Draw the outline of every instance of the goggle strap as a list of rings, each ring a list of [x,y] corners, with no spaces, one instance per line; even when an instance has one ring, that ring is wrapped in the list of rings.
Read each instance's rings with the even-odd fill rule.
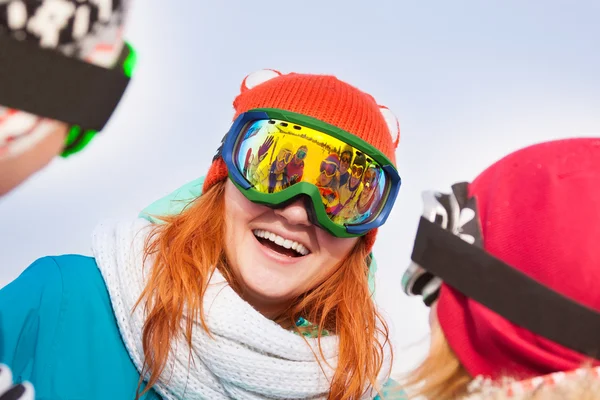
[[[484,249],[470,244],[421,216],[412,256],[414,262],[453,288],[517,325],[566,347],[600,360],[600,313],[574,301],[551,289],[489,254]]]
[[[39,48],[36,44],[17,40],[5,35],[0,35],[0,99],[0,105],[20,110],[44,117],[64,122],[70,125],[78,125],[97,132],[102,129],[110,118],[129,84],[130,79],[122,69],[108,69],[66,56],[55,50]],[[129,54],[129,47],[125,45],[123,52]],[[130,63],[136,61],[129,58]]]

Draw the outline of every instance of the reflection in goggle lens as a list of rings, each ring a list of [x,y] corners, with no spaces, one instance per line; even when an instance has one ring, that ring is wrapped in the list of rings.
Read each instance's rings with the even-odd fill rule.
[[[369,167],[364,175],[363,180],[364,184],[366,187],[370,187],[374,185],[378,174],[377,169],[374,167]]]
[[[337,170],[337,165],[333,163],[326,161],[322,161],[320,171],[329,177],[333,176]]]
[[[364,167],[362,166],[353,165],[351,171],[352,169],[352,175],[357,178],[359,178],[363,175],[364,169]]]
[[[260,120],[249,123],[241,132],[235,150],[235,162],[240,171],[256,191],[263,193],[277,193],[300,182],[310,183],[318,187],[328,217],[336,224],[360,224],[369,222],[378,216],[385,202],[388,180],[382,168],[360,150],[352,147],[343,141],[320,131],[279,120]],[[353,177],[362,181],[365,185],[356,185],[338,175],[341,160],[349,165],[354,161],[351,171]]]
[[[277,159],[279,161],[284,161],[287,165],[291,160],[292,156],[291,152],[287,151],[281,151],[278,156]]]

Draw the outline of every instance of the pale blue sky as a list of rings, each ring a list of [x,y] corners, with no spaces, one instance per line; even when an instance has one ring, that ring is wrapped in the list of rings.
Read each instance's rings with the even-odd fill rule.
[[[400,277],[409,260],[413,237],[421,210],[420,191],[430,188],[446,189],[454,182],[472,179],[480,170],[506,153],[529,144],[553,138],[600,135],[600,3],[596,1],[412,1],[229,1],[225,2],[137,0],[126,35],[139,51],[139,68],[123,102],[101,138],[79,157],[55,161],[49,168],[0,201],[0,286],[9,282],[36,258],[50,254],[89,253],[91,230],[100,219],[134,217],[142,207],[185,182],[204,174],[233,114],[231,104],[245,75],[258,69],[273,68],[285,72],[331,73],[361,88],[392,109],[400,119],[402,136],[397,158],[404,184],[388,224],[381,229],[375,251],[379,260],[378,299],[393,323],[398,372],[414,364],[427,345],[412,345],[427,336],[427,312],[418,299],[407,299],[400,290]]]

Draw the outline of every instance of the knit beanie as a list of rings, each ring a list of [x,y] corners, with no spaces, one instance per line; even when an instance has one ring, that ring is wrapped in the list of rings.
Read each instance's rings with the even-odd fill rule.
[[[355,166],[360,166],[364,168],[366,165],[366,157],[364,154],[360,153],[355,156],[352,162],[352,166],[357,165]]]
[[[352,146],[346,144],[346,145],[343,146],[341,153],[341,155],[348,154],[349,154],[351,157],[353,153],[353,149]]]
[[[578,303],[600,312],[600,245],[600,138],[551,141],[522,149],[511,154],[489,167],[469,185],[469,197],[474,198],[479,217],[484,249],[490,254],[558,293]],[[471,376],[484,375],[495,379],[507,374],[523,379],[555,372],[576,369],[589,360],[585,356],[516,325],[445,284],[441,288],[437,311],[440,325],[450,346]],[[539,309],[540,314],[556,312],[552,309]],[[511,288],[506,286],[506,297],[511,296]],[[592,364],[600,364],[599,360],[592,360]]]
[[[118,59],[124,45],[123,35],[123,27],[129,8],[130,0],[97,1],[91,0],[81,0],[75,1],[59,0],[25,1],[21,0],[9,0],[0,3],[0,35],[7,35],[17,40],[34,43],[43,48],[55,49],[65,55],[107,68],[112,67]],[[34,146],[55,129],[57,122],[21,111],[4,107],[0,104],[0,156],[17,156]]]
[[[244,112],[259,108],[274,108],[302,114],[336,126],[362,139],[379,150],[395,164],[395,150],[399,144],[400,133],[398,120],[388,108],[377,104],[373,97],[346,83],[333,76],[292,73],[284,74],[274,70],[262,70],[249,75],[243,80],[240,93],[233,102],[235,112],[234,119]],[[215,184],[226,179],[228,175],[226,166],[222,158],[218,158],[212,164],[206,177],[203,190],[206,191]],[[366,235],[367,247],[371,249],[377,232],[373,230]]]
[[[328,163],[334,164],[337,168],[338,171],[340,167],[340,160],[338,155],[334,153],[333,153],[326,157],[324,161]]]

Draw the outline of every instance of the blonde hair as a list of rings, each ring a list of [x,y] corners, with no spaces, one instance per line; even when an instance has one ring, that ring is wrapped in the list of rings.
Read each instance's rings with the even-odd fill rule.
[[[449,400],[466,395],[468,386],[472,379],[466,370],[450,347],[439,325],[433,325],[431,332],[431,344],[429,353],[424,361],[413,371],[401,380],[405,389],[411,398],[416,397],[423,396],[428,399],[443,400]]]
[[[154,256],[153,266],[146,286],[137,304],[142,305],[147,314],[143,330],[144,367],[141,376],[149,376],[148,384],[140,395],[138,386],[138,398],[155,384],[165,367],[172,342],[182,334],[191,348],[192,325],[198,320],[202,328],[208,332],[204,317],[202,297],[215,266],[220,270],[234,289],[239,292],[239,286],[227,262],[224,250],[225,208],[224,181],[216,184],[179,215],[164,218],[166,224],[157,226],[147,240],[145,257]],[[283,314],[274,319],[283,326],[292,328],[301,334],[301,329],[295,326],[300,316],[316,324],[319,328],[337,334],[339,341],[339,353],[336,370],[330,386],[329,399],[342,400],[359,399],[368,385],[376,387],[377,377],[384,363],[384,345],[389,339],[388,327],[373,303],[367,280],[368,267],[366,261],[368,254],[365,239],[360,239],[350,253],[324,282],[296,299]],[[184,309],[197,318],[187,318],[184,326],[181,325]],[[381,344],[379,337],[385,338]]]

